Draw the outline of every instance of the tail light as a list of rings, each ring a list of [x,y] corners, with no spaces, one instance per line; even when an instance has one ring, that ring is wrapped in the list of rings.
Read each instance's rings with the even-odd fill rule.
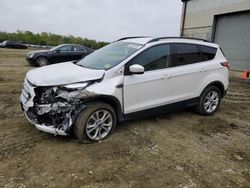
[[[225,67],[229,70],[230,68],[230,63],[227,61],[225,62],[220,63],[221,65]]]

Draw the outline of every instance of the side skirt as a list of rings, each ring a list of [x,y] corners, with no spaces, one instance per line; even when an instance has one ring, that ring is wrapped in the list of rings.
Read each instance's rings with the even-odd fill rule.
[[[199,97],[195,97],[197,98],[194,98],[178,102],[157,107],[145,110],[140,111],[127,114],[124,115],[125,120],[130,120],[139,119],[145,117],[153,116],[162,114],[166,113],[183,109],[193,106],[198,105],[199,103]]]

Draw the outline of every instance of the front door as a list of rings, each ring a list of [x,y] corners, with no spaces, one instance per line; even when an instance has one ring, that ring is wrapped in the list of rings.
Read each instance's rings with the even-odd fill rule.
[[[172,93],[172,89],[171,70],[168,68],[171,62],[171,49],[169,44],[163,44],[161,45],[153,46],[138,55],[134,58],[126,65],[126,69],[128,73],[124,77],[124,113],[127,114],[144,110],[156,107],[162,106],[171,102]],[[145,70],[144,74],[130,74],[128,70],[130,65],[134,64],[138,64],[144,66]]]
[[[71,61],[72,50],[72,46],[70,45],[67,45],[63,46],[57,49],[54,55],[51,59],[52,59],[53,63],[64,62]]]

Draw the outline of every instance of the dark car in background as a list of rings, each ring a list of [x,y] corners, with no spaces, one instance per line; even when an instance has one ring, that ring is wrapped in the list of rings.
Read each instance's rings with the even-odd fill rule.
[[[73,44],[64,44],[52,48],[48,50],[37,51],[33,51],[28,53],[26,58],[27,62],[31,65],[40,66],[44,66],[50,64],[73,61],[79,60],[83,58],[94,51],[94,50],[91,49],[81,45]]]
[[[21,49],[25,49],[29,48],[25,45],[19,42],[11,41],[5,41],[1,43],[1,47],[4,48],[8,48]]]

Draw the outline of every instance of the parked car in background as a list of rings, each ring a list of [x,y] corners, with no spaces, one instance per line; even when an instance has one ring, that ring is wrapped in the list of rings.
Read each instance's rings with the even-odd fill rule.
[[[48,50],[37,51],[33,51],[28,53],[26,58],[27,62],[31,65],[40,66],[45,66],[49,64],[59,63],[64,62],[74,61],[79,60],[83,58],[89,54],[93,52],[93,50],[84,46],[75,44],[64,44],[52,48]]]
[[[22,108],[28,120],[40,130],[57,135],[69,135],[72,131],[81,142],[95,142],[106,138],[115,128],[118,122],[149,116],[194,106],[198,113],[204,115],[212,115],[218,110],[222,98],[226,95],[229,82],[229,64],[219,46],[219,45],[201,40],[180,38],[175,37],[171,38],[130,37],[121,39],[106,46],[84,58],[76,63],[65,63],[34,69],[28,72],[26,76],[20,100]]]
[[[19,42],[11,41],[5,41],[1,43],[1,47],[4,48],[8,48],[21,49],[25,49],[29,48],[25,45]]]

